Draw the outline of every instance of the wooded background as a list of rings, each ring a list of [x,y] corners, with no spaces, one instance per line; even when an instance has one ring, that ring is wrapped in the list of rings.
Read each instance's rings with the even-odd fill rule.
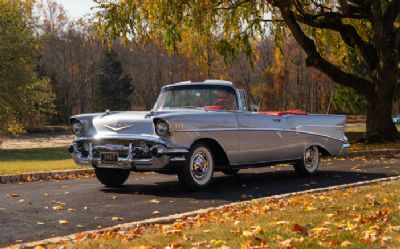
[[[333,101],[329,113],[354,114],[366,114],[366,100],[349,88],[333,83],[331,79],[316,69],[306,66],[306,55],[291,35],[284,27],[265,27],[266,31],[252,46],[255,55],[250,58],[244,53],[239,53],[234,57],[226,58],[211,45],[213,37],[204,37],[200,34],[188,32],[182,34],[179,50],[175,51],[166,47],[164,39],[137,42],[121,38],[111,42],[106,42],[99,36],[95,22],[91,19],[69,20],[63,7],[52,0],[0,0],[0,72],[0,132],[13,134],[22,133],[28,128],[52,124],[65,124],[70,115],[106,110],[151,110],[160,90],[163,85],[186,80],[201,81],[208,79],[221,79],[233,81],[236,86],[245,88],[250,94],[251,102],[260,104],[261,110],[301,109],[312,113],[326,113],[334,89]]]

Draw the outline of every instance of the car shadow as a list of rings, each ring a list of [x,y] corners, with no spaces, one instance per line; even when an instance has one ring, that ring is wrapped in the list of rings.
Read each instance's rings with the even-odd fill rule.
[[[220,173],[216,174],[210,187],[204,190],[195,192],[183,188],[177,180],[166,179],[166,181],[158,181],[150,185],[138,184],[126,185],[121,188],[103,188],[102,191],[106,193],[137,195],[148,195],[160,197],[181,198],[188,198],[200,200],[222,200],[231,202],[234,201],[243,200],[243,193],[249,198],[258,198],[288,193],[351,183],[381,178],[389,176],[388,174],[382,173],[322,170],[316,175],[311,178],[299,178],[293,170],[281,170],[279,171],[256,173],[248,172],[240,173],[236,176],[226,176]]]

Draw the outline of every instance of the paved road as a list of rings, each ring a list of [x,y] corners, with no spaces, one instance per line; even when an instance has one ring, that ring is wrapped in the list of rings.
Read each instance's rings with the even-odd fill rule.
[[[400,159],[392,159],[379,160],[329,160],[323,162],[318,175],[311,179],[300,179],[294,173],[291,167],[285,166],[244,170],[237,177],[227,176],[218,173],[211,188],[203,192],[192,192],[182,189],[177,181],[177,177],[154,174],[132,174],[126,186],[121,189],[108,189],[99,184],[96,179],[83,179],[0,185],[0,247],[17,242],[25,242],[78,232],[122,223],[195,210],[201,208],[219,205],[241,200],[241,194],[251,195],[255,198],[315,188],[354,182],[362,180],[381,178],[400,174]],[[64,206],[65,210],[55,211],[52,206]],[[58,220],[67,220],[69,225],[60,225]],[[112,221],[112,217],[122,217],[123,221]],[[69,207],[77,210],[68,212]],[[149,202],[154,199],[160,203]],[[17,193],[17,197],[10,196]],[[153,214],[156,210],[160,214]]]

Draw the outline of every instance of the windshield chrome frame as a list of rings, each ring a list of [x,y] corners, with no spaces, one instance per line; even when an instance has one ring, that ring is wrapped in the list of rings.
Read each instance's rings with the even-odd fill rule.
[[[156,109],[157,104],[159,100],[161,93],[167,88],[182,87],[189,86],[187,87],[196,86],[219,86],[232,89],[235,95],[236,103],[237,101],[238,109],[236,110],[219,110],[217,111],[228,112],[242,112],[244,111],[242,102],[239,98],[239,89],[237,89],[231,85],[224,84],[202,83],[188,83],[186,84],[177,86],[171,85],[166,86],[162,87],[156,102],[155,103],[152,110],[151,111],[171,110],[174,109],[179,109],[181,108],[176,108],[166,109],[162,108]],[[186,110],[190,110],[192,109],[184,109]],[[192,110],[197,110],[198,109],[194,109]]]

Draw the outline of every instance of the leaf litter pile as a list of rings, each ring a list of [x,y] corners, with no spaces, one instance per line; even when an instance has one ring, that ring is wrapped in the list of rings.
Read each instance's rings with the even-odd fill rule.
[[[46,245],[50,248],[165,248],[400,248],[400,181],[390,183],[376,184],[370,186],[331,191],[312,194],[303,194],[281,199],[273,199],[254,201],[234,206],[228,206],[199,215],[182,219],[170,224],[158,224],[113,232],[93,233],[78,235],[74,241],[63,244]],[[41,249],[46,247],[39,246],[35,249]]]

